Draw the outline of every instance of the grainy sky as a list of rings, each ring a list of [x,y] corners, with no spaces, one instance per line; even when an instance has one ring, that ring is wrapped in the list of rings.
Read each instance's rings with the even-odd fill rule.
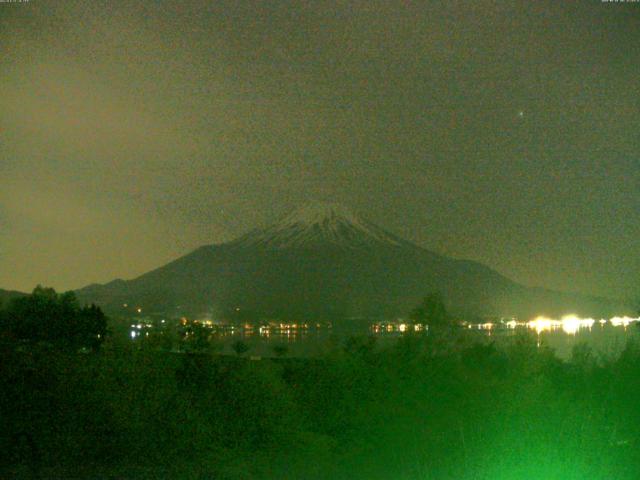
[[[393,232],[440,253],[477,260],[524,284],[622,297],[640,294],[640,3],[481,0],[434,2],[388,1],[167,1],[31,0],[25,3],[0,3],[0,288],[30,290],[37,282],[64,289],[137,276],[199,246],[228,240],[302,203],[319,200],[339,202]]]

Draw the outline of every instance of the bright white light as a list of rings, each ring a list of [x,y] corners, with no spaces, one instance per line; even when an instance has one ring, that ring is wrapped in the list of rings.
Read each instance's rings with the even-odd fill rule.
[[[535,319],[531,321],[527,322],[527,327],[535,330],[539,334],[545,331],[550,331],[556,328],[560,325],[560,322],[543,316],[540,316]]]
[[[626,328],[630,323],[636,322],[640,321],[640,318],[633,318],[626,316],[622,317],[614,317],[610,319],[610,323],[614,326],[622,326]]]
[[[581,318],[574,314],[564,316],[559,320],[546,317],[540,316],[526,323],[527,327],[539,333],[561,329],[566,333],[570,335],[575,335],[579,330],[584,328],[591,329],[596,322],[594,318]],[[609,321],[613,326],[622,326],[626,328],[630,323],[640,321],[640,318],[633,318],[625,316],[626,317],[612,317]],[[509,328],[513,328],[518,324],[510,322],[506,324]],[[598,321],[601,324],[605,324],[607,321],[603,319]]]
[[[562,318],[561,323],[562,321],[562,328],[564,332],[571,335],[575,335],[578,331],[581,325],[581,320],[577,316],[573,315],[569,315]]]

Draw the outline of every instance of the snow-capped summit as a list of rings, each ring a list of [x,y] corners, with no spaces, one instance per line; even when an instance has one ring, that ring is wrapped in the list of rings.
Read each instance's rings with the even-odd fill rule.
[[[343,247],[354,247],[379,243],[394,245],[400,245],[400,239],[358,216],[342,205],[331,203],[316,203],[303,206],[294,210],[275,223],[265,228],[256,229],[241,237],[235,243],[242,246],[259,245],[270,248],[316,247],[323,244],[336,245]]]
[[[306,225],[319,224],[332,221],[346,221],[355,224],[361,222],[357,215],[345,207],[337,203],[319,202],[305,205],[294,210],[285,216],[277,223],[280,225],[306,224]]]

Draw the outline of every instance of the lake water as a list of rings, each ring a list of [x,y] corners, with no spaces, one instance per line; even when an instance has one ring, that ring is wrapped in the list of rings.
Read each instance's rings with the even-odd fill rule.
[[[472,337],[476,336],[481,341],[494,341],[499,345],[523,333],[531,335],[539,345],[551,348],[561,359],[570,359],[574,346],[585,343],[598,355],[610,357],[619,355],[629,340],[635,339],[640,342],[640,318],[617,317],[607,320],[582,319],[575,317],[567,317],[557,320],[540,317],[530,322],[506,322],[466,325],[461,327]],[[423,327],[399,323],[371,324],[359,330],[338,330],[334,328],[304,328],[300,326],[279,328],[239,328],[229,329],[212,335],[212,339],[220,344],[222,353],[233,353],[232,344],[240,339],[250,347],[246,355],[265,357],[274,356],[274,347],[279,346],[286,346],[286,356],[316,356],[340,347],[350,335],[366,335],[375,336],[379,345],[388,345],[400,337],[415,329],[419,335],[429,335],[428,330]]]
[[[561,328],[547,329],[540,331],[526,327],[521,327],[502,329],[496,329],[491,331],[479,330],[486,337],[496,339],[496,343],[500,343],[502,338],[508,339],[520,333],[527,332],[535,338],[540,346],[546,346],[554,350],[557,356],[563,359],[570,359],[575,345],[585,344],[594,350],[594,354],[609,357],[614,357],[620,354],[630,339],[640,339],[640,325],[634,323],[627,325],[596,324],[589,328],[582,328],[575,332],[566,332]]]

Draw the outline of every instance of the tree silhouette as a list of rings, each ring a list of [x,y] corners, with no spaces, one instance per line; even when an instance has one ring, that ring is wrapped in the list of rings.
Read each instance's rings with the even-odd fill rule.
[[[435,292],[427,295],[423,300],[420,305],[413,310],[410,315],[410,319],[415,323],[422,323],[427,324],[431,327],[447,326],[451,324],[451,318],[447,312],[441,293]]]
[[[6,335],[20,341],[35,343],[44,342],[60,347],[72,349],[87,348],[98,349],[104,340],[107,333],[107,320],[101,309],[94,305],[80,307],[74,293],[70,291],[59,295],[51,288],[46,288],[39,285],[33,291],[31,295],[12,299],[8,304],[0,320],[0,330]]]

